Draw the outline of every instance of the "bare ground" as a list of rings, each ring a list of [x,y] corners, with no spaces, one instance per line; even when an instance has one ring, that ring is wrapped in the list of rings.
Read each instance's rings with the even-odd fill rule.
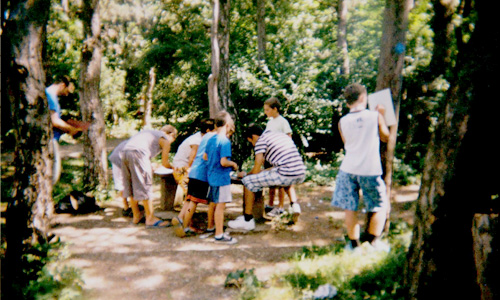
[[[179,238],[175,236],[172,228],[148,229],[143,225],[133,225],[130,218],[121,217],[121,201],[116,200],[101,205],[103,210],[94,214],[75,216],[65,214],[55,215],[53,222],[53,232],[68,244],[69,256],[67,264],[78,267],[83,273],[85,299],[221,299],[237,299],[238,291],[232,288],[224,288],[224,282],[228,273],[238,270],[254,268],[259,280],[265,280],[277,272],[284,271],[288,268],[287,259],[295,252],[305,246],[322,246],[338,242],[344,236],[342,212],[330,206],[330,201],[333,191],[333,187],[316,187],[306,184],[296,187],[302,208],[302,213],[298,223],[283,230],[275,230],[270,222],[257,224],[256,230],[250,233],[230,232],[239,242],[234,245],[222,245],[213,243],[211,239],[201,239],[197,237]],[[391,221],[403,219],[412,224],[414,201],[417,197],[418,186],[409,186],[395,189],[392,201]],[[241,186],[233,186],[233,202],[226,208],[226,221],[241,215],[242,199]],[[155,185],[154,202],[157,216],[169,219],[177,215],[178,211],[159,211],[159,181]],[[200,205],[195,218],[203,228],[206,214],[206,206]],[[64,147],[64,156],[78,155],[78,146]],[[112,147],[119,141],[108,143]]]

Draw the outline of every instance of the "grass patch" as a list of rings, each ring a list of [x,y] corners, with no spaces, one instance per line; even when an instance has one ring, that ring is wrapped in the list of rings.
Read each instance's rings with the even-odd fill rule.
[[[396,299],[405,299],[402,274],[411,237],[411,228],[405,223],[393,223],[391,227],[390,234],[383,240],[391,244],[391,249],[389,253],[372,251],[371,247],[366,244],[361,247],[362,252],[354,252],[344,251],[343,244],[335,244],[321,247],[317,246],[305,247],[290,257],[289,262],[290,267],[287,272],[274,274],[267,282],[262,282],[253,277],[251,287],[242,281],[240,289],[240,299],[313,299],[315,291],[322,285],[328,284],[336,288],[338,292],[334,299],[350,299],[354,300],[369,299],[389,300]]]

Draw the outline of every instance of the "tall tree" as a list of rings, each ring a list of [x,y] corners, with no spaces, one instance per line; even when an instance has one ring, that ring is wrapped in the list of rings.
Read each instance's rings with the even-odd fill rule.
[[[230,86],[230,69],[229,50],[230,28],[230,0],[212,0],[212,8],[211,47],[212,53],[211,61],[212,67],[212,72],[209,77],[208,83],[209,99],[209,109],[210,117],[214,117],[216,113],[222,110],[226,110],[232,117],[237,127],[236,132],[232,137],[233,145],[233,159],[240,165],[243,161],[243,154],[241,150],[244,146],[242,140],[241,131],[239,128],[238,115],[235,105],[231,99]]]
[[[266,55],[266,24],[265,20],[266,12],[265,8],[266,4],[266,0],[256,0],[257,16],[257,33],[258,55],[258,59],[260,64],[260,61],[265,61]]]
[[[341,74],[347,77],[350,73],[350,66],[348,50],[347,39],[347,12],[348,14],[347,4],[345,0],[339,0],[337,6],[338,23],[337,38],[337,45],[341,52]]]
[[[484,132],[497,127],[498,102],[491,98],[492,93],[496,93],[497,77],[499,67],[500,35],[495,16],[496,12],[492,3],[481,1],[465,1],[461,7],[464,23],[457,31],[458,56],[455,63],[450,69],[449,88],[445,99],[440,108],[440,118],[429,145],[417,206],[416,217],[406,276],[410,299],[438,299],[442,298],[483,299],[495,299],[500,297],[499,276],[500,259],[498,221],[500,188],[495,173],[500,167],[495,139],[486,137]],[[478,233],[480,228],[483,239],[479,244]],[[436,43],[435,47],[447,47],[448,41],[442,45]],[[437,36],[446,34],[438,31]],[[447,49],[439,49],[443,54]],[[449,26],[442,26],[444,31]]]
[[[24,296],[16,288],[25,275],[22,271],[23,254],[31,244],[24,242],[32,235],[31,243],[47,241],[47,235],[49,227],[49,218],[53,211],[51,172],[52,168],[50,151],[51,129],[47,100],[45,94],[45,73],[43,69],[42,47],[45,37],[50,5],[50,1],[46,0],[21,1],[2,4],[2,40],[3,46],[6,51],[2,53],[6,59],[8,76],[2,76],[2,81],[6,77],[7,93],[1,95],[9,98],[11,105],[13,128],[15,138],[14,161],[15,172],[12,184],[11,197],[8,201],[6,217],[6,232],[7,246],[5,264],[2,260],[2,272],[9,275],[2,278],[2,293],[12,299],[20,299]]]
[[[387,0],[384,15],[383,31],[376,88],[377,91],[390,87],[397,119],[399,119],[399,112],[402,81],[402,74],[404,63],[404,58],[406,43],[406,34],[408,26],[408,16],[413,4],[413,0]],[[384,164],[384,178],[387,188],[387,193],[389,200],[391,195],[394,156],[396,143],[398,124],[389,127],[390,133],[389,139],[385,148],[382,154],[382,160]],[[387,213],[389,218],[390,208]]]
[[[106,142],[104,117],[99,92],[102,53],[100,36],[101,32],[100,11],[100,7],[99,0],[83,0],[82,21],[84,29],[84,38],[82,52],[80,83],[80,103],[83,121],[91,122],[88,133],[84,134],[84,176],[87,190],[89,191],[107,187],[107,164]]]
[[[144,102],[143,128],[151,128],[151,117],[152,113],[153,97],[153,91],[155,86],[156,80],[156,74],[155,67],[151,67],[149,73],[149,79],[148,83],[145,97]]]
[[[229,25],[230,13],[230,0],[212,0],[212,16],[211,39],[212,59],[211,57],[212,72],[209,78],[209,100],[210,116],[214,117],[217,112],[224,109],[232,114],[234,106],[230,99],[229,77],[230,73],[229,52],[229,45],[230,29]]]

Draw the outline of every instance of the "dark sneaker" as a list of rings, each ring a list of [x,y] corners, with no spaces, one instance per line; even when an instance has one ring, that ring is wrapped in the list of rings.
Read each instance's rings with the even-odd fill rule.
[[[226,234],[223,234],[221,238],[214,237],[214,241],[215,243],[228,244],[235,244],[237,243],[237,239],[233,238]]]
[[[127,217],[132,217],[133,215],[132,209],[130,208],[126,209],[122,209],[122,216]]]
[[[199,236],[200,239],[205,239],[215,234],[215,228],[212,229],[207,229],[206,228],[205,233],[204,233]]]

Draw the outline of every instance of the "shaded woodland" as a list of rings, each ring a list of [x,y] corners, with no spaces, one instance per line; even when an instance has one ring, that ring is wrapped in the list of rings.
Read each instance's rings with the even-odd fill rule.
[[[242,163],[251,150],[238,133],[251,122],[266,123],[261,104],[272,95],[278,97],[284,106],[283,114],[291,124],[296,142],[304,153],[312,153],[324,160],[334,160],[342,145],[337,129],[337,121],[345,112],[341,89],[350,82],[361,82],[372,92],[390,87],[399,122],[390,128],[392,137],[384,149],[385,181],[392,187],[395,163],[403,164],[422,177],[412,241],[404,276],[409,299],[440,299],[445,298],[492,299],[499,296],[499,239],[498,234],[499,188],[497,171],[500,167],[496,144],[498,125],[495,121],[499,105],[495,98],[500,35],[492,3],[482,1],[336,0],[314,1],[217,0],[127,1],[101,0],[64,1],[33,0],[2,2],[2,153],[9,152],[14,156],[14,175],[7,180],[2,177],[2,202],[7,203],[6,222],[1,228],[7,245],[2,262],[2,294],[18,296],[27,277],[20,269],[24,256],[34,245],[47,243],[53,204],[50,173],[52,154],[50,143],[52,133],[44,89],[61,75],[69,75],[77,85],[77,92],[64,100],[65,114],[91,122],[90,130],[83,135],[87,189],[91,192],[106,188],[109,175],[105,155],[106,138],[117,128],[128,126],[134,130],[170,123],[180,130],[179,140],[195,131],[198,121],[222,109],[228,110],[236,120],[237,132],[233,138],[235,159]]]

